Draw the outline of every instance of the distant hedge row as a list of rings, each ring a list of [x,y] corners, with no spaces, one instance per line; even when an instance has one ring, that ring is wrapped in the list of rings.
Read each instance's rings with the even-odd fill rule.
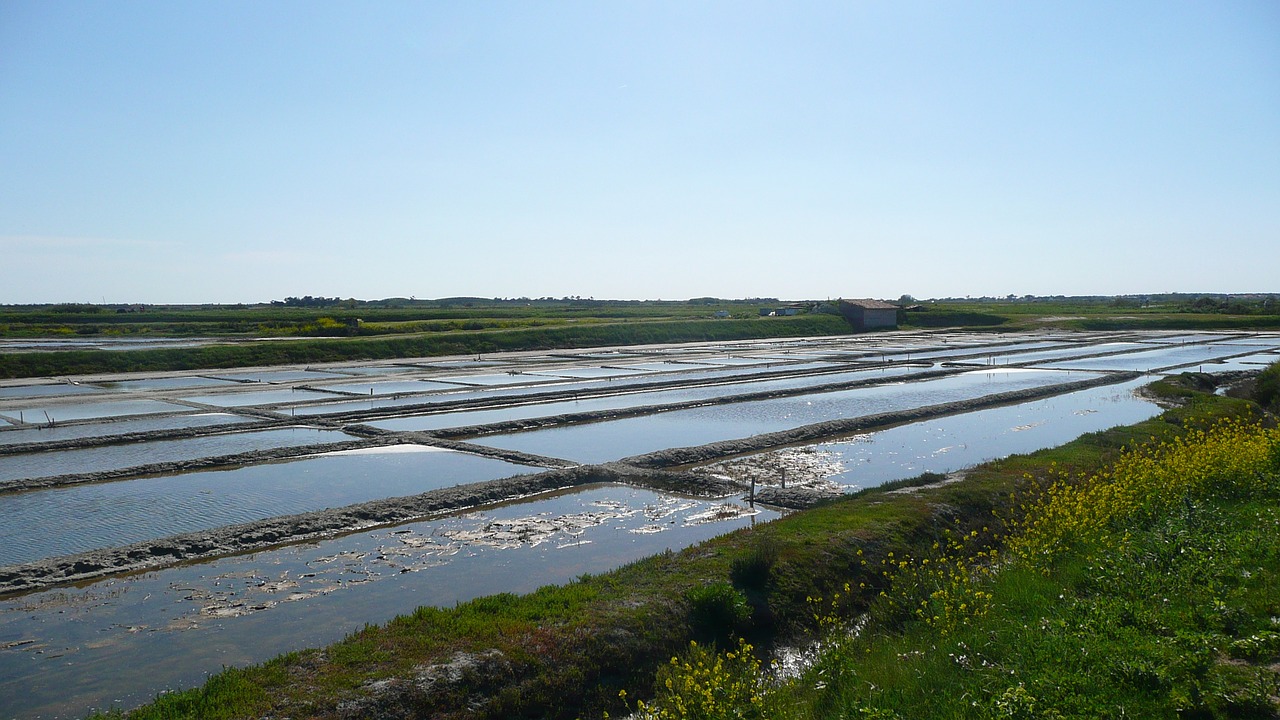
[[[124,351],[91,350],[0,354],[0,378],[12,378],[124,372],[193,370],[288,364],[302,364],[532,350],[680,342],[721,341],[759,338],[846,334],[851,330],[841,318],[824,315],[806,315],[786,318],[776,318],[642,322],[559,326],[555,327],[448,333],[382,338],[345,338],[255,342],[213,345],[191,348],[165,348]]]

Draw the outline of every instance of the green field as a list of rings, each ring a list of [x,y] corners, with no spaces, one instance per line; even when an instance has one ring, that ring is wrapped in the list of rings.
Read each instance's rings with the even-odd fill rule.
[[[0,307],[0,340],[47,339],[109,340],[163,338],[196,338],[216,341],[196,347],[139,349],[126,352],[94,349],[0,353],[0,379],[78,374],[205,369],[286,364],[299,364],[654,343],[712,341],[847,334],[853,331],[828,301],[806,302],[803,314],[763,318],[759,312],[783,305],[775,299],[729,300],[702,298],[684,301],[600,301],[577,298],[554,299],[344,300],[305,298],[264,305],[206,306],[104,306],[84,304]],[[1003,332],[1054,328],[1066,330],[1174,329],[1185,330],[1245,330],[1280,329],[1280,307],[1271,296],[1231,299],[1202,296],[1167,296],[1159,298],[1046,298],[916,301],[902,297],[899,325],[906,330],[957,328]]]

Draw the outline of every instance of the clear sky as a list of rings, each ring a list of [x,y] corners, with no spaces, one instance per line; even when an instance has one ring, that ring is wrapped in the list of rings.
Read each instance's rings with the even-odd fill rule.
[[[0,0],[0,302],[254,302],[305,294],[371,299],[395,296],[682,298],[699,296],[808,298],[1186,292],[1280,292],[1280,3],[1237,1],[724,2],[589,0],[578,2],[264,2]]]

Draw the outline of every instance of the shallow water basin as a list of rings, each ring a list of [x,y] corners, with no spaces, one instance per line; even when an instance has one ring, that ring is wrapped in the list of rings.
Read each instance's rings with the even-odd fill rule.
[[[31,427],[0,432],[0,445],[46,442],[94,437],[103,437],[148,431],[251,422],[250,418],[228,413],[191,413],[191,414],[156,417],[148,417],[84,424]]]
[[[1241,352],[1240,348],[1218,347],[1210,345],[1187,345],[1183,346],[1166,347],[1092,359],[1068,360],[1042,364],[1047,368],[1068,368],[1092,370],[1124,370],[1147,371],[1205,363]]]
[[[667,448],[693,446],[784,430],[827,420],[850,418],[984,396],[1019,389],[1040,387],[1092,377],[1090,373],[1068,374],[1057,371],[1030,370],[1022,372],[993,372],[979,371],[933,380],[905,382],[824,393],[727,404],[657,413],[652,415],[516,433],[488,435],[475,439],[475,443],[588,463],[605,462]]]
[[[995,360],[996,364],[1050,361],[1070,357],[1096,355],[1134,350],[1148,350],[1151,346],[1132,342],[1110,342],[1112,343],[1084,344],[1073,347],[1042,351],[1030,352],[1023,352],[998,356]]]
[[[233,381],[242,382],[267,383],[284,383],[304,381],[319,381],[341,377],[341,373],[336,371],[314,370],[308,369],[304,370],[267,370],[258,372],[232,373],[219,373],[217,377]]]
[[[277,448],[337,442],[357,439],[338,430],[300,427],[224,433],[196,437],[74,449],[68,449],[7,455],[0,462],[0,482],[58,475],[110,471],[159,462],[173,462]],[[0,498],[0,509],[5,506]]]
[[[595,378],[606,378],[633,375],[645,375],[651,371],[615,367],[574,367],[572,368],[560,368],[529,370],[524,371],[524,374],[540,376],[549,376],[553,377],[586,379]]]
[[[236,407],[277,405],[306,402],[322,399],[333,399],[333,395],[314,391],[290,388],[266,390],[186,396],[179,399],[217,407]]]
[[[359,376],[372,375],[390,375],[411,372],[422,372],[422,367],[406,365],[380,365],[376,366],[358,366],[325,368],[324,372],[355,375]]]
[[[140,391],[153,390],[169,390],[210,387],[224,387],[237,384],[233,381],[224,379],[193,376],[182,377],[150,378],[143,379],[99,382],[94,384],[110,390]]]
[[[879,379],[889,380],[921,371],[917,368],[896,367],[871,370],[797,377],[665,390],[656,390],[577,400],[560,401],[485,410],[466,410],[392,418],[364,423],[381,429],[426,431],[555,416],[561,414],[595,412],[719,399],[741,394],[795,389],[833,383]]]
[[[0,387],[0,401],[6,401],[11,399],[22,398],[53,397],[86,394],[100,393],[103,391],[98,387],[65,383],[23,385]]]
[[[1016,405],[996,407],[904,425],[840,440],[752,455],[711,466],[705,469],[749,481],[753,475],[759,485],[779,485],[785,473],[792,485],[797,483],[837,489],[846,492],[880,485],[887,482],[915,477],[926,472],[945,474],[1017,453],[1028,453],[1069,442],[1083,434],[1143,421],[1161,413],[1161,408],[1153,402],[1135,396],[1134,391],[1151,380],[1141,379],[1120,384],[1098,387]]]
[[[406,496],[465,483],[494,479],[541,470],[478,456],[420,446],[394,446],[370,450],[339,452],[220,470],[211,470],[0,495],[0,512],[6,520],[0,528],[0,566],[30,561],[285,515],[333,508],[390,497]]]
[[[362,383],[346,383],[334,385],[312,386],[315,390],[374,396],[413,393],[422,393],[446,390],[456,390],[457,386],[452,384],[423,380],[394,380],[392,381],[373,381]]]
[[[523,372],[509,372],[511,373],[453,376],[448,376],[433,378],[438,382],[470,386],[494,386],[545,383],[555,382],[555,378],[527,374]]]
[[[183,412],[191,412],[191,407],[155,400],[135,399],[137,400],[111,400],[99,402],[75,403],[35,406],[16,406],[0,409],[0,413],[33,424],[44,424],[78,420],[152,414]]]
[[[0,602],[0,649],[0,677],[0,716],[83,717],[88,707],[134,707],[164,690],[193,686],[224,666],[261,662],[283,652],[331,643],[370,623],[382,623],[419,605],[450,607],[459,602],[499,592],[528,592],[547,584],[568,582],[585,573],[599,573],[668,549],[676,550],[734,529],[776,518],[778,513],[759,506],[753,511],[739,502],[696,500],[622,486],[590,486],[428,521],[96,583],[87,587],[54,590]]]

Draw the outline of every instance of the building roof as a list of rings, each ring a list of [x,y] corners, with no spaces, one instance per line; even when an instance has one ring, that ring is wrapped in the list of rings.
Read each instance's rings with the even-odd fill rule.
[[[881,301],[869,299],[856,299],[852,300],[841,300],[846,304],[864,309],[873,310],[897,310],[898,306],[893,304]]]

